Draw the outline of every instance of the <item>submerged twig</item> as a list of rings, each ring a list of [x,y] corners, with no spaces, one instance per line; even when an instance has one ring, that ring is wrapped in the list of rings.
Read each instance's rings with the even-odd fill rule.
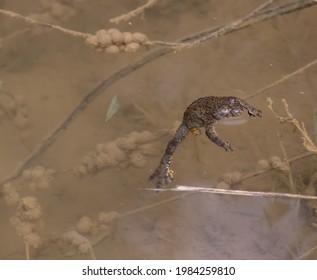
[[[263,170],[256,171],[243,176],[240,178],[239,182],[241,182],[245,180],[250,179],[257,176],[267,173],[273,170],[272,166],[271,168]],[[310,156],[312,156],[312,154],[310,153],[305,153],[294,157],[290,159],[288,159],[288,164],[290,164],[298,160],[300,160]]]
[[[304,148],[309,152],[317,155],[317,148],[312,139],[310,138],[303,122],[300,122],[296,119],[293,116],[289,110],[287,101],[284,99],[282,99],[283,105],[284,105],[287,116],[283,117],[277,114],[274,110],[272,106],[273,102],[271,98],[268,98],[268,106],[269,108],[276,117],[281,123],[288,123],[292,124],[301,135],[301,140],[302,138]]]
[[[174,48],[178,50],[185,48],[196,46],[208,40],[222,36],[238,30],[243,29],[250,26],[263,21],[273,18],[277,16],[283,15],[299,10],[310,7],[317,4],[316,1],[311,0],[309,1],[296,1],[291,3],[285,4],[268,9],[263,9],[272,3],[269,1],[260,6],[247,15],[227,25],[217,28],[211,30],[207,30],[191,37],[189,40],[185,39],[177,42],[151,41],[154,44]]]
[[[30,257],[30,248],[29,243],[25,241],[24,243],[25,247],[26,259],[28,260],[32,259]]]
[[[74,37],[78,37],[86,39],[90,34],[85,33],[72,30],[64,28],[60,26],[39,21],[33,19],[29,17],[23,16],[19,14],[12,11],[4,10],[5,9],[0,9],[0,14],[8,16],[12,18],[16,18],[24,21],[30,24],[46,27],[59,31],[65,34],[70,35]]]
[[[312,248],[301,255],[296,259],[301,260],[309,259],[310,256],[317,252],[317,246],[316,246]]]
[[[139,15],[142,15],[146,9],[150,8],[155,5],[158,0],[148,0],[144,5],[140,6],[133,10],[128,12],[128,13],[122,15],[111,19],[110,20],[111,23],[117,24],[124,20],[125,21],[129,20],[130,19]]]
[[[228,195],[248,196],[257,197],[271,197],[288,198],[310,200],[317,200],[317,196],[311,196],[298,194],[282,193],[270,192],[250,191],[240,190],[224,189],[205,187],[182,186],[181,186],[177,186],[176,188],[167,189],[163,189],[159,191],[177,191],[186,192],[191,191],[189,192],[206,193],[210,193]],[[156,189],[146,189],[153,191],[158,190]]]
[[[290,192],[293,193],[297,193],[296,188],[294,184],[293,175],[288,158],[286,150],[280,136],[279,140],[283,155],[284,155],[284,161],[287,167],[288,178],[289,180],[290,188]]]
[[[280,79],[271,83],[268,85],[246,96],[244,99],[249,99],[271,88],[280,84],[294,76],[298,74],[302,73],[307,69],[317,64],[317,59],[292,72],[286,75]]]
[[[249,19],[257,17],[259,13],[272,4],[275,0],[270,0],[262,4],[256,8],[248,14],[247,15],[240,18],[230,24],[218,29],[217,31],[210,34],[206,36],[203,36],[197,40],[192,43],[191,46],[197,45],[202,43],[204,41],[210,39],[214,37],[218,37],[228,33],[236,29],[237,27],[242,26],[242,24],[248,21]]]

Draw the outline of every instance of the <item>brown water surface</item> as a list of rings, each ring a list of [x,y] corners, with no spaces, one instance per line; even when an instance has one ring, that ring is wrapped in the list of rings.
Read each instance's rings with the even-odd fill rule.
[[[311,224],[313,215],[305,202],[283,198],[242,197],[201,193],[186,195],[169,191],[158,193],[146,190],[150,186],[147,179],[160,160],[171,134],[165,134],[154,141],[154,154],[137,158],[134,166],[128,159],[110,168],[79,178],[73,174],[72,168],[79,165],[82,159],[100,143],[107,143],[134,132],[148,131],[152,133],[173,128],[175,121],[181,121],[183,111],[196,98],[207,95],[235,95],[242,98],[306,64],[316,59],[317,39],[317,7],[310,8],[255,25],[231,34],[208,41],[196,47],[167,54],[140,68],[103,91],[58,138],[48,150],[32,162],[32,167],[38,165],[55,170],[54,178],[48,189],[32,191],[26,186],[19,190],[21,196],[35,196],[40,203],[43,215],[33,230],[41,236],[43,243],[38,250],[31,249],[30,258],[49,259],[90,258],[90,255],[65,255],[71,248],[65,248],[61,237],[66,231],[75,230],[80,217],[88,216],[96,223],[99,212],[115,211],[121,214],[104,239],[93,247],[97,259],[296,259],[317,244],[317,231]],[[78,102],[102,81],[120,69],[138,60],[149,51],[145,48],[135,53],[106,54],[93,52],[80,38],[74,38],[49,29],[31,26],[21,21],[0,16],[0,94],[15,98],[24,97],[26,105],[21,102],[16,105],[27,111],[27,123],[14,123],[12,114],[4,111],[0,119],[0,179],[4,181],[68,115],[77,106]],[[247,101],[263,111],[263,119],[248,119],[246,112],[243,118],[249,121],[239,125],[218,124],[217,132],[234,146],[234,153],[226,152],[209,141],[207,137],[190,135],[176,151],[172,165],[176,173],[172,188],[177,185],[214,187],[223,174],[236,171],[247,174],[255,171],[257,161],[276,155],[282,157],[281,140],[289,158],[305,153],[298,134],[288,125],[280,125],[267,106],[267,97],[272,97],[277,112],[285,115],[281,99],[285,98],[294,117],[304,122],[309,135],[314,136],[313,113],[317,103],[317,68],[315,66]],[[226,24],[248,13],[264,1],[246,1],[172,1],[165,0],[145,12],[144,18],[134,18],[117,26],[121,31],[142,32],[154,40],[174,41],[202,30]],[[2,0],[0,7],[25,15],[34,14],[61,26],[86,33],[93,33],[98,29],[115,27],[108,20],[141,5],[146,1],[102,1],[72,0],[36,1]],[[16,211],[16,206],[8,206],[2,194],[0,201],[0,259],[25,259],[25,244],[9,221]],[[234,187],[245,190],[289,192],[289,174],[269,172]],[[316,161],[309,157],[292,165],[292,174],[297,189],[304,190],[316,168]],[[112,98],[118,94],[121,108],[110,121],[105,122],[106,111]],[[84,236],[94,240],[104,232],[96,228]],[[145,209],[139,208],[147,205],[153,206]]]

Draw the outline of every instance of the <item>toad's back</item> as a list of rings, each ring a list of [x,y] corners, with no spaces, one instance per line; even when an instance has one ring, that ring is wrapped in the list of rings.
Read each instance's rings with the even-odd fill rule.
[[[190,128],[201,127],[205,127],[208,123],[216,121],[226,117],[231,117],[240,115],[243,111],[243,107],[236,97],[228,96],[221,97],[217,96],[208,96],[206,97],[202,97],[196,100],[190,105],[188,107],[184,113],[183,122]]]

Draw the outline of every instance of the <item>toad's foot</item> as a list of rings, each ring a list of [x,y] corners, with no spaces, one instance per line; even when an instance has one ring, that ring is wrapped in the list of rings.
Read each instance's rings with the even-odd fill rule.
[[[257,117],[255,116],[262,118],[262,111],[254,108],[249,108],[248,111],[249,116],[252,117]]]
[[[222,141],[223,142],[219,143],[216,144],[224,148],[226,152],[231,151],[233,151],[233,149],[230,143],[222,140]]]
[[[174,171],[169,168],[165,166],[160,165],[153,173],[153,174],[149,176],[148,180],[153,182],[153,183],[155,186],[155,188],[159,189],[166,186],[172,182],[173,180]]]

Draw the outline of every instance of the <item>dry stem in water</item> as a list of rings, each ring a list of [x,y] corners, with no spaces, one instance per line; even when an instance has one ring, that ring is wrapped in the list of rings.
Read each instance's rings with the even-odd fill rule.
[[[145,4],[127,13],[117,17],[110,19],[110,22],[116,24],[117,24],[124,20],[125,21],[127,21],[133,17],[135,17],[139,15],[143,15],[145,10],[149,8],[150,8],[156,4],[157,0],[148,0]]]
[[[293,116],[289,110],[287,101],[285,99],[281,99],[284,105],[287,116],[285,117],[278,115],[274,110],[272,106],[273,102],[271,98],[268,98],[268,106],[269,108],[281,123],[288,123],[292,124],[301,135],[301,140],[302,138],[304,148],[309,152],[315,154],[317,154],[317,148],[311,138],[310,138],[303,122],[300,122],[296,119]]]

